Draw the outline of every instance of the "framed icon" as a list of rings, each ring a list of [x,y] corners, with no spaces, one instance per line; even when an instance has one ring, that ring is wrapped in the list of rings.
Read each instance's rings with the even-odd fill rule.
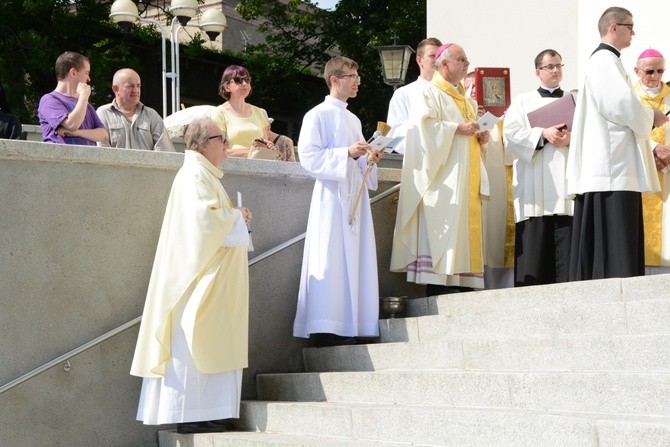
[[[485,110],[499,117],[503,115],[511,103],[510,84],[510,73],[509,68],[480,67],[475,69],[475,80],[476,98],[478,105],[482,106]]]

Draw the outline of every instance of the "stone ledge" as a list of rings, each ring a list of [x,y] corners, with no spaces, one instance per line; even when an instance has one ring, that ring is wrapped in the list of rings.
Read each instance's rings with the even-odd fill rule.
[[[178,170],[183,163],[183,153],[176,153],[69,145],[64,145],[31,141],[5,140],[0,140],[0,159],[11,160],[40,161],[59,163],[110,165],[124,167],[143,167],[164,170]],[[241,158],[230,158],[223,163],[223,173],[250,174],[261,176],[304,178],[311,178],[298,162],[282,162],[263,160],[253,160]],[[378,168],[378,182],[399,182],[401,170],[392,168]]]

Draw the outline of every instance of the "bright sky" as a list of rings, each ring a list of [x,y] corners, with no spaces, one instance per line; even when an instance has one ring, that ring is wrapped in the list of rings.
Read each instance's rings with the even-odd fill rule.
[[[331,9],[337,4],[339,0],[313,0],[314,3],[317,3],[320,8],[325,9]]]

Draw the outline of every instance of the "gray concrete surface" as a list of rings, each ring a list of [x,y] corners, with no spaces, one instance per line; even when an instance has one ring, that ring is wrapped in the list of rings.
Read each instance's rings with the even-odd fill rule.
[[[56,145],[27,141],[0,140],[0,307],[0,386],[39,366],[140,315],[170,185],[184,157],[180,154]],[[69,365],[60,365],[0,395],[0,438],[3,446],[156,446],[156,427],[144,427],[134,419],[141,380],[128,374],[136,337],[137,326],[72,359]],[[291,336],[303,247],[302,242],[250,268],[250,367],[244,371],[243,398],[255,398],[255,377],[257,373],[302,371],[303,366],[301,352],[304,342]],[[305,231],[313,181],[298,164],[236,159],[225,162],[223,184],[231,195],[241,190],[245,204],[254,211],[253,236],[256,251],[250,258]],[[378,252],[380,293],[420,296],[422,289],[406,283],[403,275],[388,272],[396,205],[393,195],[373,206]],[[398,183],[399,170],[380,169],[380,192]]]
[[[670,358],[667,347],[670,330],[668,323],[668,274],[637,278],[614,279],[492,291],[453,294],[412,300],[408,318],[379,321],[382,335],[378,344],[304,349],[306,373],[258,375],[258,400],[243,402],[239,429],[264,433],[267,437],[227,433],[185,439],[169,431],[161,432],[161,447],[217,447],[247,445],[262,446],[278,445],[273,436],[305,438],[304,445],[345,446],[350,442],[411,443],[418,445],[466,447],[605,446],[661,447],[670,445]]]

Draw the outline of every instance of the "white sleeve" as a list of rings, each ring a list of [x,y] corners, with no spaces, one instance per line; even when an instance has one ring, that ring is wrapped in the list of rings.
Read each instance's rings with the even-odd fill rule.
[[[249,234],[248,229],[246,225],[241,211],[236,208],[237,217],[230,232],[227,235],[222,245],[225,247],[247,247],[249,244]]]

